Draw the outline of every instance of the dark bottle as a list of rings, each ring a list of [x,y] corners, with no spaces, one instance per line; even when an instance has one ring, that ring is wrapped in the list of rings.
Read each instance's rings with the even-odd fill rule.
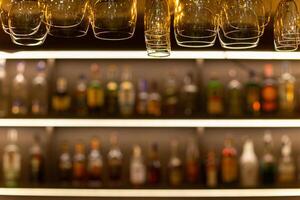
[[[227,103],[228,115],[234,117],[241,116],[243,113],[243,106],[244,108],[242,101],[243,103],[242,92],[242,86],[241,82],[237,79],[237,72],[233,69],[229,71],[229,76],[231,80],[230,81],[227,86]]]
[[[156,81],[152,81],[151,85],[148,99],[147,106],[148,115],[150,116],[157,117],[161,116],[161,97],[158,90],[158,85]]]
[[[197,103],[198,87],[195,81],[193,74],[190,71],[184,78],[183,82],[182,95],[182,106],[183,114],[187,116],[189,116],[194,115],[197,111]]]
[[[156,185],[160,184],[161,180],[161,163],[159,157],[158,143],[153,143],[150,148],[149,153],[147,168],[147,180],[148,184],[152,185]]]
[[[123,154],[121,150],[119,145],[118,138],[116,135],[111,135],[110,140],[110,148],[108,153],[107,156],[108,171],[110,182],[113,184],[119,184],[122,182],[123,174]]]
[[[224,147],[222,151],[221,164],[221,178],[222,182],[226,185],[233,185],[237,183],[238,177],[238,167],[237,152],[234,146],[233,147],[233,142],[231,138],[226,138],[224,142]]]
[[[89,110],[90,113],[93,114],[98,114],[102,112],[104,107],[104,91],[103,84],[100,77],[100,68],[98,64],[92,64],[90,70],[91,75],[91,79],[88,85],[87,92],[87,103]]]
[[[258,80],[258,77],[257,77],[255,72],[254,71],[250,71],[249,74],[249,79],[247,83],[245,85],[245,101],[246,113],[251,116],[256,116],[260,114],[261,110],[261,99],[260,95],[261,91],[261,87]]]
[[[188,183],[194,184],[198,182],[199,182],[200,179],[199,174],[200,176],[200,171],[199,154],[199,150],[196,144],[193,140],[190,140],[188,143],[186,150],[186,179]]]
[[[68,92],[68,84],[66,79],[62,77],[61,77],[57,79],[56,86],[56,90],[53,96],[52,97],[52,108],[55,113],[64,114],[68,113],[70,111],[71,103],[71,98]]]
[[[276,160],[273,151],[273,141],[272,136],[270,132],[266,132],[264,136],[264,151],[263,156],[261,162],[261,180],[262,184],[267,185],[271,185],[275,183],[276,177]]]
[[[82,73],[79,77],[76,87],[75,98],[76,98],[75,105],[75,109],[77,114],[83,116],[81,115],[85,115],[88,113],[87,100],[87,87],[86,78]]]
[[[59,174],[59,178],[62,183],[68,183],[71,181],[72,177],[72,160],[69,149],[69,146],[66,142],[62,144],[61,148],[61,152],[59,156],[59,165],[58,163],[59,170],[58,168]]]
[[[223,114],[224,114],[224,91],[223,84],[221,83],[216,75],[213,75],[211,79],[209,81],[207,85],[206,92],[206,100],[207,110],[207,114],[213,116],[219,116]]]
[[[264,79],[261,92],[261,99],[262,109],[263,113],[268,114],[273,114],[277,112],[278,108],[278,85],[276,79],[274,77],[273,66],[269,64],[265,66],[264,71]]]
[[[44,180],[44,175],[45,177],[44,170],[45,172],[44,165],[44,157],[41,146],[40,141],[40,137],[37,135],[35,135],[34,140],[34,142],[30,149],[30,181],[35,184],[42,183]]]
[[[90,143],[90,151],[88,155],[87,170],[88,177],[89,181],[89,184],[92,186],[97,186],[101,184],[102,183],[103,165],[103,158],[100,151],[100,141],[97,137],[92,138],[92,139]]]
[[[76,143],[75,146],[73,158],[73,182],[75,186],[79,186],[83,184],[85,182],[86,178],[86,163],[85,148],[83,144],[81,143]]]
[[[175,73],[171,72],[167,77],[165,82],[163,94],[163,111],[165,115],[169,116],[173,116],[177,114],[178,114],[179,103],[178,86],[178,81],[176,77]]]
[[[136,113],[143,116],[147,115],[147,111],[148,95],[149,97],[148,90],[148,84],[147,80],[142,79],[141,81],[140,79],[138,86],[138,90],[136,106]]]
[[[218,165],[215,151],[214,150],[210,150],[207,154],[207,158],[205,168],[206,166],[205,172],[206,170],[206,186],[210,188],[214,188],[217,187],[218,183]]]
[[[183,168],[182,161],[178,155],[179,154],[178,145],[178,141],[174,140],[171,143],[171,156],[169,160],[168,169],[168,181],[170,185],[175,187],[180,186],[183,182]]]
[[[119,87],[118,80],[117,82],[118,78],[117,69],[115,65],[111,65],[108,69],[108,75],[107,73],[108,79],[106,86],[105,97],[106,111],[108,115],[115,116],[119,113],[118,96]]]

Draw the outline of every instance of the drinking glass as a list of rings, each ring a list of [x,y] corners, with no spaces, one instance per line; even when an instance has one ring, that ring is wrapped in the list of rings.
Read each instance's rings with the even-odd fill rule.
[[[43,21],[44,19],[44,8],[42,4],[37,0],[12,0],[12,4],[8,14],[8,18],[9,32],[12,40],[15,44],[27,46],[35,46],[43,44],[46,38],[48,31],[47,27]]]
[[[179,46],[188,47],[206,47],[213,46],[216,40],[218,29],[218,19],[216,7],[215,0],[205,0],[207,1],[199,0],[177,0],[175,5],[174,26],[174,30],[176,41]]]
[[[69,37],[80,37],[86,35],[88,30],[90,21],[89,12],[89,0],[78,0],[80,1],[72,0],[49,0],[45,2],[45,10],[46,22],[49,27],[49,34],[53,36],[66,38]]]
[[[0,11],[1,21],[2,27],[5,33],[10,34],[9,32],[8,19],[8,13],[11,7],[13,1],[11,0],[2,0],[1,2]]]
[[[170,30],[170,14],[169,9],[168,0],[146,0],[144,18],[145,39],[147,51],[149,56],[158,57],[165,57],[169,56],[171,51]]]
[[[91,4],[92,27],[95,37],[100,39],[107,40],[123,40],[131,38],[134,34],[136,25],[137,17],[137,0],[109,0],[111,1],[103,0],[98,0]]]

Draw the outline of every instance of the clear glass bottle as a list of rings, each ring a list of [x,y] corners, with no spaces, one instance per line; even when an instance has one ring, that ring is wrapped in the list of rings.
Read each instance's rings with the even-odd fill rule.
[[[71,105],[71,97],[68,91],[68,84],[67,79],[63,77],[59,77],[57,80],[56,85],[56,89],[52,97],[52,108],[55,113],[62,114],[66,114],[70,111]]]
[[[122,181],[123,177],[123,154],[119,145],[118,139],[117,135],[114,134],[110,136],[110,148],[107,155],[108,172],[110,183],[112,183],[114,185],[120,185]]]
[[[294,113],[296,105],[296,79],[290,72],[289,64],[288,62],[284,62],[282,68],[282,73],[279,79],[279,89],[278,87],[279,93],[279,104],[280,112],[283,114],[290,115]]]
[[[86,180],[86,162],[85,147],[83,143],[79,142],[80,143],[75,144],[75,146],[73,158],[73,184],[76,186],[80,186],[84,184]]]
[[[185,168],[186,174],[185,176],[188,183],[194,184],[199,183],[200,177],[200,168],[199,157],[200,159],[199,151],[198,147],[194,140],[190,139],[187,145],[186,152],[186,159]]]
[[[105,102],[104,89],[100,74],[100,66],[97,64],[95,63],[91,65],[90,69],[91,77],[90,81],[88,85],[87,92],[87,103],[89,110],[90,113],[93,114],[99,114],[103,111]]]
[[[158,83],[156,81],[152,81],[151,84],[147,105],[147,111],[149,116],[157,117],[161,116],[162,111],[161,110],[161,96],[158,90]]]
[[[48,83],[45,70],[46,70],[46,63],[43,61],[39,61],[36,67],[36,76],[34,77],[32,81],[31,100],[31,110],[32,114],[37,115],[47,115],[48,111]]]
[[[11,113],[14,115],[24,115],[28,114],[28,103],[29,105],[28,98],[28,88],[27,81],[24,75],[25,69],[25,63],[23,62],[19,62],[17,65],[17,73],[13,80],[12,84],[11,97]]]
[[[161,163],[159,153],[158,144],[156,143],[152,143],[149,150],[148,160],[147,169],[147,183],[151,185],[157,185],[161,183]]]
[[[221,177],[222,183],[226,185],[231,186],[237,183],[238,177],[238,167],[237,152],[234,146],[233,145],[233,140],[229,137],[227,137],[224,142],[224,147],[222,151],[221,160]]]
[[[60,181],[62,184],[66,184],[70,183],[70,182],[72,178],[72,158],[70,152],[69,146],[67,142],[64,142],[61,146],[61,151],[59,156],[58,165],[59,177]]]
[[[232,117],[237,117],[242,115],[243,113],[243,99],[242,94],[243,94],[241,82],[237,79],[237,71],[233,69],[231,69],[230,71],[229,69],[229,74],[230,80],[227,86],[227,103],[228,115]]]
[[[197,105],[198,87],[192,72],[190,72],[186,74],[183,81],[182,94],[182,106],[183,114],[187,116],[190,116],[195,115],[196,111],[197,113]]]
[[[218,168],[216,154],[214,150],[209,150],[207,154],[206,167],[206,186],[210,188],[214,188],[217,187],[218,183]]]
[[[87,166],[87,173],[89,181],[89,185],[92,186],[98,186],[102,184],[103,178],[103,158],[100,149],[101,148],[100,144],[100,140],[96,137],[93,137],[90,143],[90,151],[88,155]]]
[[[106,84],[105,101],[106,107],[106,111],[108,115],[115,116],[119,113],[118,98],[119,85],[118,81],[118,77],[117,68],[115,65],[110,65],[112,66],[109,66],[107,75],[108,79],[108,80]]]
[[[255,72],[251,70],[249,73],[249,79],[245,84],[244,89],[245,87],[245,106],[247,115],[253,116],[257,116],[260,115],[261,111],[261,87],[257,76]]]
[[[147,106],[149,93],[148,92],[148,81],[144,79],[141,79],[139,82],[138,86],[138,90],[136,106],[136,112],[138,115],[145,116],[147,115]]]
[[[133,115],[135,110],[135,97],[136,99],[135,88],[132,79],[132,74],[129,68],[130,67],[125,67],[122,73],[121,80],[120,88],[118,96],[119,98],[119,104],[120,114],[125,117],[129,117]]]
[[[20,149],[18,143],[18,134],[17,130],[13,129],[12,129],[8,131],[7,138],[7,143],[4,148],[3,159],[3,174],[4,182],[5,186],[10,187],[16,187],[19,185],[21,173],[21,156]]]
[[[252,141],[251,139],[247,139],[245,143],[244,142],[243,150],[242,154],[240,158],[240,182],[243,187],[256,187],[258,184],[259,170],[259,166],[257,157],[254,150],[254,146]]]
[[[143,157],[141,147],[137,145],[133,147],[133,154],[131,158],[129,169],[129,173],[130,183],[134,186],[141,186],[145,184],[146,180],[146,168]]]
[[[85,75],[81,74],[78,79],[76,86],[75,93],[75,108],[76,114],[82,116],[87,115],[88,111],[87,102],[87,81]]]
[[[163,113],[168,116],[173,116],[179,114],[179,90],[178,81],[175,73],[174,72],[170,72],[166,78],[164,86],[163,97]]]
[[[40,137],[37,135],[35,135],[34,138],[34,142],[30,149],[30,179],[31,183],[35,184],[39,184],[43,182],[44,181],[45,171],[44,166],[45,168],[44,161],[44,156],[41,145],[40,141]]]
[[[223,85],[218,78],[216,74],[212,74],[212,76],[207,85],[206,92],[206,103],[207,107],[206,110],[208,115],[215,116],[219,116],[224,114],[224,90]]]
[[[171,154],[168,165],[168,181],[171,186],[176,187],[180,186],[183,182],[183,166],[182,161],[179,156],[179,144],[177,140],[173,140],[171,143]]]
[[[9,103],[8,92],[9,88],[6,70],[5,65],[6,61],[4,59],[0,59],[0,117],[5,117],[8,113],[8,101]]]

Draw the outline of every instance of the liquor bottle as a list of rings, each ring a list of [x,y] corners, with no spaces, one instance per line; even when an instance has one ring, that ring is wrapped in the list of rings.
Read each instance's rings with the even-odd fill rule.
[[[296,89],[296,80],[294,76],[290,73],[290,69],[288,64],[286,61],[283,65],[282,69],[283,73],[281,75],[279,79],[279,89],[278,87],[279,93],[279,105],[281,113],[289,115],[294,113],[293,112],[295,111],[296,103],[296,95],[295,97]]]
[[[199,150],[196,144],[193,140],[190,140],[188,143],[186,150],[186,165],[185,170],[186,168],[186,174],[185,176],[188,183],[194,184],[198,182],[199,182],[200,179],[199,174],[200,176],[200,171],[199,154]]]
[[[3,158],[3,174],[4,182],[5,186],[10,187],[17,187],[19,184],[21,172],[21,155],[19,147],[17,143],[18,143],[18,134],[17,130],[13,129],[12,129],[8,131],[7,138],[8,142],[4,149]]]
[[[102,112],[104,107],[104,97],[104,91],[103,84],[100,77],[100,69],[99,65],[94,63],[94,64],[91,65],[90,71],[91,75],[91,79],[88,85],[87,92],[87,103],[89,110],[90,113],[93,114],[98,114]]]
[[[207,187],[212,188],[213,188],[217,187],[218,183],[218,168],[217,163],[216,154],[214,150],[209,150],[207,154],[206,167],[206,183]]]
[[[261,163],[261,180],[264,185],[271,185],[275,183],[276,177],[276,166],[277,166],[275,157],[273,151],[273,141],[271,133],[268,131],[267,131],[264,136],[264,151]]]
[[[108,171],[109,178],[111,183],[114,185],[120,185],[122,181],[123,175],[123,154],[120,148],[117,135],[112,134],[110,138],[110,147],[109,151],[107,155]]]
[[[234,146],[233,147],[233,142],[231,138],[229,137],[225,139],[224,143],[224,147],[222,151],[221,160],[221,178],[222,182],[226,185],[235,185],[238,179],[238,169],[237,152]]]
[[[119,112],[118,99],[118,93],[119,89],[118,78],[117,69],[115,65],[111,65],[108,69],[108,75],[107,73],[108,80],[106,84],[105,98],[106,110],[107,114],[112,116],[116,116]]]
[[[267,64],[264,69],[264,78],[261,93],[261,101],[262,111],[266,114],[273,114],[277,112],[278,108],[278,87],[276,79],[274,79],[273,65]]]
[[[161,95],[159,93],[158,89],[158,85],[156,81],[152,81],[151,84],[148,100],[147,105],[147,111],[149,116],[157,117],[161,116]]]
[[[282,136],[282,141],[281,156],[279,160],[278,167],[278,180],[279,184],[284,184],[282,185],[290,184],[294,183],[296,179],[296,169],[295,162],[292,156],[292,144],[290,139],[287,135],[283,135],[285,136]]]
[[[25,67],[25,63],[23,62],[19,62],[17,65],[17,73],[13,80],[12,84],[11,99],[11,113],[14,115],[24,115],[28,114],[28,94],[27,81],[24,75]]]
[[[242,101],[243,100],[242,93],[242,86],[241,82],[237,79],[237,72],[233,69],[229,71],[229,76],[231,80],[230,81],[227,86],[227,103],[228,115],[233,117],[237,117],[242,115],[243,113],[243,106],[244,108]]]
[[[261,87],[258,80],[258,77],[257,77],[255,72],[251,70],[249,73],[249,79],[247,83],[245,85],[245,104],[247,116],[248,115],[252,116],[256,116],[260,115],[261,111],[261,99],[260,95],[261,91]]]
[[[91,139],[90,146],[90,151],[88,156],[87,169],[87,173],[89,181],[90,186],[98,186],[102,183],[103,169],[103,159],[102,155],[100,151],[100,142],[98,138],[95,137]]]
[[[224,112],[224,91],[222,83],[219,81],[218,77],[214,74],[213,74],[207,85],[206,92],[206,99],[207,109],[207,113],[212,116],[219,116],[223,114]]]
[[[147,170],[147,180],[148,184],[153,185],[157,185],[161,183],[161,164],[159,156],[158,144],[156,143],[152,143],[150,147],[148,159]]]
[[[64,142],[61,147],[61,151],[59,157],[58,165],[59,177],[60,180],[62,184],[70,183],[70,182],[72,178],[72,160],[71,155],[69,149],[69,145],[65,142]]]
[[[188,73],[187,73],[185,77],[184,76],[182,91],[182,106],[183,114],[187,116],[191,116],[195,114],[197,111],[197,103],[198,87],[195,81],[193,74],[190,72]]]
[[[46,69],[46,63],[43,61],[39,61],[36,67],[36,73],[37,73],[32,82],[31,102],[31,110],[32,114],[37,115],[46,115],[48,112],[48,85],[45,71]]]
[[[84,182],[86,179],[86,161],[85,150],[85,146],[81,143],[76,143],[75,146],[73,158],[73,184],[76,186],[81,186]]]
[[[147,111],[148,97],[149,96],[148,91],[148,84],[147,80],[142,79],[141,81],[140,79],[138,86],[138,90],[136,106],[136,113],[139,115],[143,116],[147,115]]]
[[[165,81],[164,89],[163,94],[163,113],[168,116],[173,116],[178,114],[179,105],[179,101],[178,96],[179,98],[178,92],[179,94],[178,87],[178,81],[176,76],[174,72],[170,72],[167,77]]]
[[[135,89],[134,85],[132,81],[132,74],[129,68],[127,67],[126,66],[122,74],[121,79],[122,81],[120,85],[120,89],[118,94],[119,100],[119,104],[120,114],[125,117],[128,117],[133,115],[134,114],[135,106]]]
[[[179,147],[178,141],[174,140],[171,143],[171,156],[169,160],[168,167],[168,181],[170,185],[176,187],[181,185],[183,181],[183,168],[182,161],[178,155],[179,154],[178,150],[179,152],[178,145]]]
[[[254,150],[254,146],[252,141],[253,140],[247,139],[245,143],[244,142],[243,150],[242,154],[240,158],[240,177],[241,185],[244,187],[254,187],[258,185],[259,166],[257,157]]]
[[[56,88],[55,92],[52,97],[52,108],[55,113],[64,114],[68,113],[70,109],[71,105],[71,98],[68,92],[68,84],[67,80],[63,77],[59,77],[57,80],[56,84]]]
[[[75,106],[76,114],[82,116],[86,115],[88,113],[87,100],[87,83],[86,78],[82,73],[79,77],[79,78],[76,85],[75,98]]]
[[[8,82],[7,75],[5,67],[5,61],[4,59],[0,59],[0,117],[5,117],[7,115],[8,111]]]
[[[133,147],[133,154],[130,163],[129,175],[130,179],[130,183],[135,186],[141,186],[145,184],[146,180],[146,166],[145,166],[141,148],[141,147],[137,145]]]
[[[31,183],[38,184],[43,182],[44,180],[44,157],[41,146],[40,141],[40,137],[37,135],[35,135],[34,140],[34,142],[30,149],[30,179]]]

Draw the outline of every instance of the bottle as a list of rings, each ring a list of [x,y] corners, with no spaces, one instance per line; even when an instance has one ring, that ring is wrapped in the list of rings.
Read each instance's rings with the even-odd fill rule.
[[[158,144],[156,143],[152,143],[150,147],[148,159],[147,170],[147,180],[148,184],[153,185],[157,185],[161,183],[161,164],[159,156]]]
[[[227,103],[228,115],[232,117],[237,117],[242,115],[243,113],[243,107],[244,107],[242,103],[243,98],[242,97],[242,86],[241,82],[237,79],[237,74],[236,70],[232,69],[229,72],[230,81],[227,86]]]
[[[276,166],[277,166],[275,157],[273,151],[273,140],[270,131],[267,131],[264,136],[264,151],[263,156],[261,162],[261,180],[262,184],[267,185],[271,185],[275,183],[276,177]]]
[[[46,69],[46,63],[43,61],[39,61],[36,67],[36,75],[33,79],[32,81],[31,104],[31,113],[35,115],[47,115],[48,111],[48,85],[45,71]]]
[[[147,112],[149,116],[157,117],[161,116],[161,95],[159,93],[158,89],[158,85],[156,81],[153,81],[151,84],[148,100],[147,105]]]
[[[13,129],[12,129],[8,131],[7,138],[8,141],[6,146],[4,147],[3,160],[3,175],[4,183],[6,187],[17,187],[19,184],[21,172],[21,156],[20,149],[17,143],[18,143],[18,134],[17,130]]]
[[[238,179],[238,169],[237,152],[234,146],[233,147],[233,142],[231,138],[229,137],[225,139],[224,143],[224,147],[222,151],[221,160],[221,179],[224,184],[230,186],[236,184],[236,183]]]
[[[19,62],[17,65],[17,73],[13,80],[12,84],[11,99],[11,113],[14,115],[24,115],[28,114],[28,94],[27,81],[24,75],[25,67],[25,63],[23,62]]]
[[[44,175],[45,177],[44,170],[44,156],[42,150],[42,148],[40,142],[40,137],[37,135],[35,135],[34,138],[34,142],[30,149],[30,167],[29,165],[30,171],[30,179],[31,183],[38,184],[42,183],[44,180]]]
[[[132,75],[130,69],[127,67],[126,66],[122,74],[120,88],[118,95],[119,99],[119,104],[120,114],[125,117],[128,117],[133,115],[134,114],[135,106],[135,89],[134,85],[132,81]]]
[[[186,116],[190,116],[194,115],[197,111],[197,103],[198,87],[196,83],[193,75],[192,72],[190,72],[186,74],[183,81],[182,94],[182,106],[183,114]]]
[[[281,140],[282,140],[281,156],[280,157],[278,165],[278,180],[279,184],[285,185],[294,183],[296,179],[296,169],[295,162],[292,156],[292,144],[290,139],[287,135],[283,135]]]
[[[171,156],[169,160],[168,167],[168,179],[169,185],[176,187],[181,185],[183,181],[183,168],[182,161],[178,155],[179,154],[178,149],[178,142],[175,140],[174,139],[171,143]]]
[[[107,114],[111,116],[115,116],[119,113],[118,98],[119,84],[117,80],[118,80],[118,78],[117,69],[115,65],[111,65],[108,69],[108,75],[107,73],[108,80],[106,84],[105,98],[106,110]]]
[[[257,77],[255,72],[251,70],[249,73],[249,79],[247,83],[245,85],[245,106],[247,115],[253,116],[257,116],[260,115],[261,111],[261,99],[260,95],[261,91],[261,87],[258,80],[258,77]]]
[[[266,64],[264,70],[264,79],[261,92],[261,99],[262,111],[266,114],[273,114],[277,112],[278,108],[278,87],[277,82],[274,78],[273,67],[271,64]]]
[[[100,142],[98,138],[95,137],[91,139],[90,146],[90,151],[88,155],[87,170],[88,177],[90,186],[98,186],[102,184],[103,168],[103,159],[102,155],[100,151]]]
[[[259,169],[258,160],[254,150],[254,146],[252,140],[248,139],[247,139],[245,143],[244,142],[243,150],[242,154],[240,158],[240,177],[241,185],[244,187],[254,187],[258,185],[258,179]]]
[[[83,144],[81,143],[76,143],[75,146],[73,158],[73,183],[75,186],[79,186],[83,184],[85,182],[86,178],[86,163],[85,148]]]
[[[75,96],[75,106],[76,114],[82,116],[87,115],[88,111],[87,102],[87,83],[86,78],[82,73],[79,77],[79,78],[76,85]]]
[[[5,62],[7,62],[3,59],[0,59],[0,117],[5,117],[7,115],[8,111],[8,88],[8,82],[7,75],[5,67]]]
[[[87,92],[87,103],[89,110],[90,113],[93,114],[100,114],[103,110],[105,101],[103,84],[100,77],[100,68],[98,64],[95,63],[91,65],[90,70],[91,75],[91,79],[88,85]]]
[[[296,90],[296,79],[290,72],[289,63],[285,62],[284,64],[283,62],[282,73],[279,79],[279,89],[278,87],[279,93],[279,102],[280,112],[283,114],[290,115],[294,113],[296,105],[296,94],[295,96]]]
[[[56,86],[56,90],[52,97],[52,108],[55,113],[61,114],[65,114],[69,112],[71,105],[71,98],[68,92],[68,83],[65,77],[60,77],[57,79]]]
[[[147,80],[142,79],[141,81],[140,79],[138,86],[138,90],[136,106],[136,113],[141,116],[146,116],[147,114],[148,95],[149,97],[148,90],[148,84]]]
[[[213,74],[207,85],[206,92],[206,97],[207,111],[208,115],[215,116],[219,116],[223,114],[224,112],[224,91],[222,83],[219,81],[218,77],[214,74]]]
[[[206,186],[210,188],[216,188],[218,184],[218,170],[217,163],[216,154],[214,150],[209,150],[207,154],[206,167]]]
[[[169,116],[173,116],[178,114],[179,105],[179,101],[178,97],[179,97],[178,85],[178,81],[176,76],[174,72],[170,72],[167,77],[165,82],[163,94],[163,111],[165,115]]]
[[[133,147],[133,154],[130,162],[129,171],[130,183],[134,186],[141,186],[145,184],[146,180],[146,167],[144,163],[144,160],[142,155],[142,151],[140,146],[137,145]]]
[[[109,178],[110,182],[114,185],[120,185],[122,181],[123,175],[123,154],[120,148],[117,135],[113,134],[110,138],[110,148],[107,155],[108,171]]]
[[[69,149],[69,145],[65,142],[61,145],[61,151],[59,157],[58,165],[59,177],[61,183],[64,184],[70,183],[70,182],[72,178],[72,160]]]
[[[187,182],[191,184],[195,184],[199,182],[200,179],[199,174],[200,176],[200,171],[199,154],[199,150],[196,144],[193,140],[190,140],[188,143],[186,150],[186,168],[185,166],[186,171],[186,175],[185,175]]]

